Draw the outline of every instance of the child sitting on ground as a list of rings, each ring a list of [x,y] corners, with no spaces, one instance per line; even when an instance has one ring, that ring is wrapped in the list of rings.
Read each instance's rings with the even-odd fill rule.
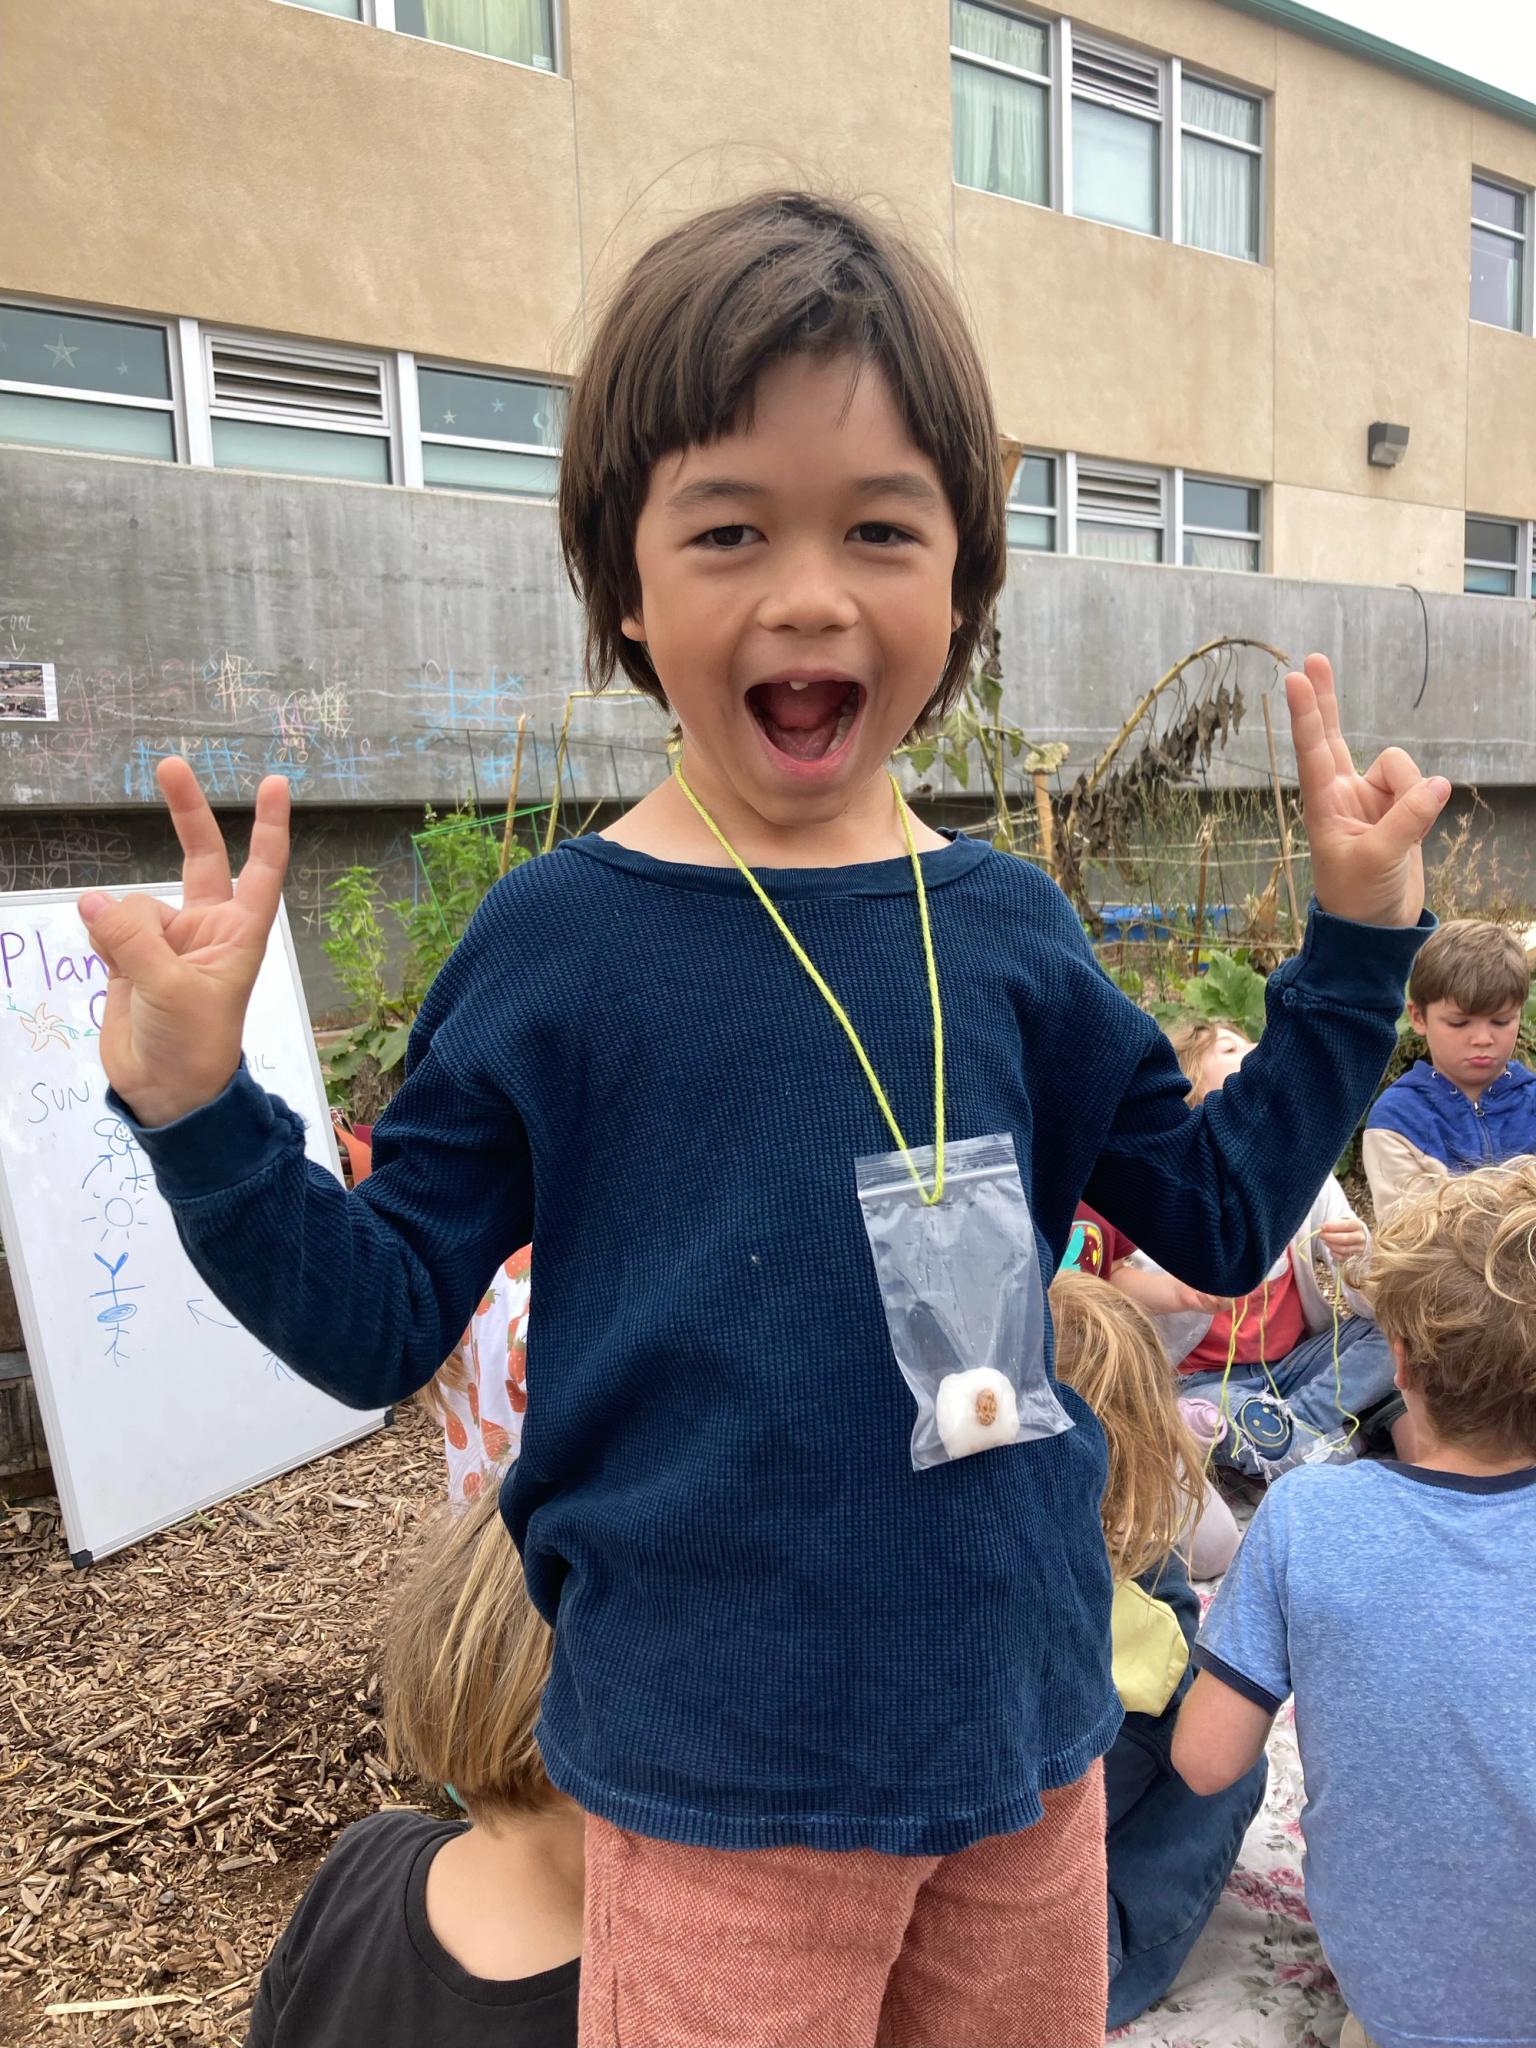
[[[1426,1041],[1428,1053],[1381,1094],[1371,1111],[1362,1140],[1362,1155],[1378,1225],[1401,1203],[1447,1173],[1458,1173],[1536,1150],[1536,1073],[1513,1058],[1531,977],[1525,950],[1513,932],[1485,920],[1463,919],[1446,924],[1433,934],[1415,961],[1408,984],[1408,1014],[1414,1030]]]
[[[1152,1302],[1164,1340],[1181,1371],[1181,1387],[1188,1420],[1214,1444],[1218,1462],[1268,1481],[1328,1443],[1347,1457],[1403,1429],[1403,1404],[1394,1387],[1392,1355],[1364,1297],[1344,1281],[1339,1264],[1361,1258],[1369,1250],[1370,1236],[1335,1177],[1330,1173],[1286,1249],[1260,1283],[1239,1299],[1221,1303],[1214,1314],[1167,1316]],[[1169,1035],[1196,1106],[1213,1096],[1256,1049],[1236,1028],[1202,1019],[1176,1028]],[[1313,1252],[1320,1254],[1350,1315],[1343,1317],[1318,1283]],[[1147,1255],[1138,1251],[1130,1266],[1157,1272]]]
[[[1221,1305],[1216,1297],[1206,1296],[1163,1273],[1134,1265],[1135,1244],[1089,1205],[1080,1203],[1059,1272],[1101,1277],[1146,1314],[1212,1313]],[[1197,1448],[1191,1472],[1199,1472],[1199,1500],[1180,1529],[1178,1545],[1193,1579],[1218,1578],[1233,1557],[1241,1537],[1231,1509],[1202,1470],[1205,1449]],[[1166,1362],[1160,1346],[1159,1362]]]
[[[1174,1735],[1173,1762],[1195,1792],[1213,1796],[1242,1777],[1262,1751],[1272,1717],[1292,1692],[1305,1781],[1306,1895],[1327,1958],[1356,2017],[1343,2042],[1389,2048],[1531,2048],[1536,2042],[1536,1954],[1529,1890],[1536,1859],[1536,1700],[1530,1679],[1536,1608],[1536,1159],[1452,1178],[1399,1210],[1377,1235],[1369,1284],[1417,1435],[1413,1463],[1384,1461],[1293,1472],[1265,1498],[1209,1614],[1194,1655],[1199,1671]]]
[[[467,1823],[394,1808],[349,1827],[324,1861],[267,1963],[251,2017],[248,2048],[575,2048],[583,1902],[583,1814],[548,1783],[533,1732],[550,1660],[551,1632],[529,1603],[519,1559],[500,1522],[493,1486],[466,1510],[451,1521],[433,1520],[416,1566],[395,1601],[385,1634],[385,1722],[392,1766],[434,1784],[451,1779],[462,1791]]]
[[[1100,1510],[1116,1591],[1113,1611],[1114,1679],[1128,1716],[1105,1760],[1109,1918],[1109,2028],[1128,2023],[1167,1991],[1214,1908],[1265,1790],[1267,1770],[1262,1760],[1214,1799],[1195,1797],[1172,1768],[1170,1748],[1179,1705],[1190,1683],[1188,1653],[1198,1628],[1199,1606],[1179,1551],[1201,1489],[1199,1451],[1179,1413],[1173,1373],[1151,1321],[1118,1292],[1075,1271],[1063,1271],[1050,1289],[1059,1376],[1085,1398],[1105,1430],[1110,1467]]]

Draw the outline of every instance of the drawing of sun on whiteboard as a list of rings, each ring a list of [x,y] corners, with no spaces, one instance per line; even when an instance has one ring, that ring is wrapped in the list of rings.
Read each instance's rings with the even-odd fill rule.
[[[71,891],[0,894],[0,1218],[71,1551],[78,1564],[91,1561],[380,1426],[384,1414],[347,1409],[295,1377],[212,1296],[187,1259],[148,1165],[127,1127],[109,1110],[98,1048],[106,969],[90,949]],[[243,1045],[251,1072],[305,1118],[307,1155],[339,1177],[339,1161],[286,917],[280,912],[250,1000]],[[178,884],[143,891],[176,903]]]

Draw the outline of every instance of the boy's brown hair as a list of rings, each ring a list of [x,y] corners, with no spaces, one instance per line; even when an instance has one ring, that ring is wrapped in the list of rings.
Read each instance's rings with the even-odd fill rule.
[[[806,192],[770,191],[706,212],[661,239],[637,260],[606,309],[571,395],[563,440],[558,505],[562,551],[574,589],[586,607],[587,672],[598,689],[621,667],[635,687],[664,705],[664,692],[645,647],[623,635],[621,620],[640,608],[633,537],[655,465],[664,455],[708,443],[751,422],[754,389],[765,368],[792,355],[845,356],[883,371],[912,440],[938,470],[959,532],[952,601],[961,618],[941,677],[919,725],[948,710],[961,689],[1006,570],[1006,527],[999,442],[986,374],[956,297],[933,264],[861,209]]]
[[[1536,1156],[1438,1180],[1429,1192],[1397,1209],[1375,1235],[1365,1287],[1382,1332],[1403,1347],[1405,1365],[1435,1433],[1445,1442],[1474,1445],[1493,1456],[1536,1455]]]
[[[1531,973],[1525,950],[1515,934],[1503,926],[1481,919],[1460,919],[1446,923],[1430,936],[1415,958],[1408,985],[1409,999],[1422,1010],[1435,1001],[1450,1001],[1467,1016],[1486,1016],[1522,1007],[1530,991]]]
[[[497,1489],[491,1485],[465,1512],[433,1518],[388,1616],[384,1657],[385,1725],[391,1769],[408,1771],[434,1785],[451,1783],[475,1818],[541,1813],[557,1803],[533,1738],[551,1654],[552,1634],[528,1598],[520,1557],[499,1515]]]

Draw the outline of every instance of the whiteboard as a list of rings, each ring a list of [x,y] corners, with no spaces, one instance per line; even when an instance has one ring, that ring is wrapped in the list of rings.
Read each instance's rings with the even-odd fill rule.
[[[0,1219],[71,1552],[81,1565],[185,1518],[206,1506],[373,1430],[384,1415],[348,1409],[297,1378],[236,1322],[191,1267],[142,1151],[106,1106],[98,1030],[106,982],[69,891],[0,894]],[[280,911],[250,1000],[244,1044],[251,1073],[305,1117],[307,1154],[339,1178],[336,1145],[285,914]],[[178,902],[180,885],[152,885],[135,891]]]

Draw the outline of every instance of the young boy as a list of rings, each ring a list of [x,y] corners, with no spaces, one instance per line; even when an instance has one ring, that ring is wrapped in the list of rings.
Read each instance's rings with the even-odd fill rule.
[[[1430,1187],[1437,1178],[1536,1151],[1536,1073],[1512,1058],[1531,979],[1526,953],[1513,932],[1487,921],[1463,918],[1439,928],[1416,958],[1408,985],[1408,1012],[1414,1030],[1427,1041],[1428,1054],[1383,1092],[1371,1110],[1361,1149],[1377,1219],[1383,1222],[1403,1200]]]
[[[1363,2035],[1380,2048],[1531,2048],[1536,2042],[1536,1958],[1530,1878],[1536,1863],[1536,1698],[1530,1677],[1536,1598],[1536,1159],[1451,1179],[1400,1209],[1376,1237],[1369,1284],[1415,1430],[1415,1460],[1305,1469],[1286,1475],[1265,1498],[1209,1614],[1194,1656],[1200,1672],[1181,1713],[1172,1755],[1193,1790],[1210,1795],[1233,1783],[1260,1756],[1273,1715],[1292,1692],[1306,1785],[1307,1897],[1322,1944]]]
[[[461,1788],[468,1824],[401,1809],[384,1810],[348,1828],[324,1861],[271,1954],[250,2017],[248,2048],[575,2048],[584,1893],[582,1813],[549,1784],[533,1737],[550,1661],[550,1632],[527,1598],[521,1570],[488,1491],[450,1522],[434,1521],[385,1625],[385,1723],[392,1764],[432,1784],[451,1782]]]
[[[102,1054],[200,1272],[279,1355],[347,1401],[377,1405],[432,1375],[499,1260],[536,1237],[525,1439],[502,1498],[538,1607],[558,1628],[539,1741],[552,1781],[589,1811],[583,2040],[686,2048],[943,2039],[950,2048],[1082,2048],[1101,2039],[1105,1997],[1102,1753],[1114,1737],[1101,1435],[1082,1401],[1054,1387],[1038,1277],[1054,1271],[1084,1192],[1167,1265],[1216,1292],[1245,1288],[1270,1264],[1370,1098],[1421,930],[1421,839],[1449,793],[1394,749],[1356,774],[1323,658],[1287,681],[1319,906],[1301,956],[1276,972],[1264,1048],[1215,1105],[1193,1114],[1162,1033],[1103,977],[1067,900],[1031,865],[913,820],[886,772],[893,749],[955,700],[1007,566],[999,443],[982,366],[950,288],[911,248],[867,216],[806,194],[763,194],[684,223],[638,261],[601,319],[568,411],[559,518],[599,682],[618,668],[667,707],[682,732],[677,770],[613,827],[516,868],[490,894],[420,1012],[405,1083],[375,1133],[375,1172],[351,1195],[304,1159],[296,1119],[240,1066],[240,1023],[277,903],[287,846],[285,785],[266,784],[237,893],[214,820],[183,761],[161,771],[187,859],[185,908],[88,896],[81,909],[111,971]],[[855,1163],[873,1156],[927,1235],[917,1317],[955,1338],[1007,1306],[1042,1336],[1005,1354],[1035,1421],[1010,1424],[991,1380],[966,1426],[1019,1440],[914,1469],[914,1399],[896,1361]],[[957,1137],[987,1145],[989,1189],[1034,1222],[1035,1269],[1022,1262],[1019,1226],[946,1238],[978,1183],[943,1172]]]

